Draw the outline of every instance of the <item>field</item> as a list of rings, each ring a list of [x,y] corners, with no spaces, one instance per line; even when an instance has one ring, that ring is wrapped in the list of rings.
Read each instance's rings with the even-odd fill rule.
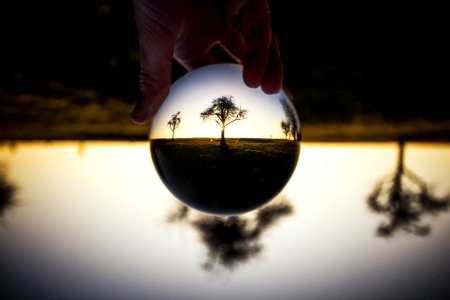
[[[0,89],[0,98],[2,102],[0,109],[0,141],[35,140],[137,140],[146,141],[148,136],[148,126],[139,126],[132,123],[130,117],[130,113],[133,107],[133,103],[127,103],[122,97],[105,95],[94,90],[84,89],[73,89],[53,83],[42,95],[37,93],[25,93],[13,94]],[[396,141],[400,139],[411,141],[450,141],[450,120],[434,120],[423,118],[400,122],[387,121],[380,117],[361,116],[350,122],[324,122],[319,119],[301,119],[302,141],[309,142],[321,141]]]
[[[300,148],[299,143],[292,141],[264,139],[227,139],[227,147],[220,146],[220,140],[194,139],[177,139],[173,140],[160,139],[151,141],[151,152],[154,163],[161,178],[175,196],[190,206],[206,212],[218,214],[229,214],[240,213],[251,210],[268,201],[278,194],[287,182],[294,170],[298,160]]]

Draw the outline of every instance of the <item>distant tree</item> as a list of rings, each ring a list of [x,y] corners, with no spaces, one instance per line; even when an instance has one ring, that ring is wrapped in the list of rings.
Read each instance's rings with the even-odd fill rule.
[[[285,136],[286,141],[287,140],[289,136],[289,135],[291,132],[291,125],[289,121],[285,120],[284,119],[281,123],[281,127],[283,132]]]
[[[226,145],[225,136],[225,128],[230,124],[236,121],[245,119],[247,115],[248,110],[237,107],[234,102],[234,98],[231,96],[222,96],[212,100],[212,104],[207,109],[200,113],[200,117],[205,121],[212,118],[221,128],[221,145]]]
[[[178,127],[181,122],[181,120],[180,113],[182,112],[177,112],[176,114],[172,114],[171,118],[168,122],[167,125],[172,132],[172,140],[174,140],[174,133],[175,131]]]
[[[185,224],[190,225],[198,231],[200,240],[207,248],[206,260],[203,266],[205,270],[212,271],[216,266],[221,266],[231,270],[235,269],[239,265],[245,263],[258,256],[264,248],[261,241],[267,230],[278,223],[281,219],[293,214],[294,208],[288,199],[282,199],[282,200],[265,206],[259,209],[253,214],[251,218],[246,216],[236,216],[224,217],[200,215],[193,215],[190,208],[181,204],[168,217],[167,222],[172,223],[182,222]]]
[[[279,100],[283,108],[286,118],[286,119],[282,121],[282,129],[284,133],[285,128],[283,128],[283,122],[288,124],[290,129],[290,133],[296,142],[299,138],[299,128],[296,116],[294,110],[285,97],[280,97]]]
[[[16,200],[15,196],[17,191],[16,186],[9,182],[4,171],[3,165],[0,162],[0,217],[1,219],[3,213],[8,209],[12,207],[16,204]]]
[[[422,224],[422,217],[426,215],[436,215],[442,211],[447,211],[450,206],[450,195],[445,195],[442,197],[435,196],[427,183],[411,170],[404,165],[404,142],[401,138],[399,142],[399,149],[397,167],[396,172],[387,176],[378,182],[373,191],[367,199],[367,203],[370,209],[375,213],[384,214],[388,217],[388,221],[380,224],[376,233],[381,237],[392,237],[396,232],[401,231],[419,236],[426,236],[430,233],[431,229],[430,225]]]

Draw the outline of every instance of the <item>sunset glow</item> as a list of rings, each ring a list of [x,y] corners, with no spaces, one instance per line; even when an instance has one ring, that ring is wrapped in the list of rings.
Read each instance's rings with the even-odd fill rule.
[[[222,96],[232,96],[236,106],[248,110],[247,118],[235,122],[226,127],[226,137],[264,138],[285,139],[280,123],[286,116],[278,98],[288,98],[284,91],[271,95],[266,94],[259,88],[247,88],[242,79],[242,67],[238,65],[226,64],[219,64],[200,69],[189,73],[173,84],[169,95],[151,124],[150,139],[171,138],[171,131],[167,125],[172,114],[180,111],[181,122],[175,133],[175,138],[190,138],[197,137],[220,138],[221,127],[212,120],[203,121],[200,117],[200,113],[210,106],[212,100]]]

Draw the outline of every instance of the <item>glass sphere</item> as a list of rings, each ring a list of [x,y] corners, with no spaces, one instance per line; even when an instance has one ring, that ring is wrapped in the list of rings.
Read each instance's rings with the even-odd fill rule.
[[[197,69],[186,74],[174,83],[167,98],[150,124],[149,138],[152,162],[163,183],[174,196],[188,206],[203,212],[216,215],[233,215],[248,212],[265,204],[279,194],[289,180],[295,169],[299,158],[301,134],[299,118],[291,101],[283,90],[276,94],[268,95],[259,88],[248,88],[242,80],[242,66],[235,64],[216,64]]]

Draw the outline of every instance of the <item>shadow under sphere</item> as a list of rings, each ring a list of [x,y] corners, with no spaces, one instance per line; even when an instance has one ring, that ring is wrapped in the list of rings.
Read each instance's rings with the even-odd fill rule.
[[[271,95],[266,94],[259,88],[247,88],[242,79],[242,66],[233,64],[216,64],[197,69],[185,75],[172,85],[169,95],[150,125],[149,137],[152,159],[158,174],[165,185],[180,201],[193,208],[207,213],[219,215],[230,215],[244,213],[259,207],[274,198],[284,187],[293,173],[298,161],[300,150],[301,131],[299,119],[294,107],[284,91]]]

